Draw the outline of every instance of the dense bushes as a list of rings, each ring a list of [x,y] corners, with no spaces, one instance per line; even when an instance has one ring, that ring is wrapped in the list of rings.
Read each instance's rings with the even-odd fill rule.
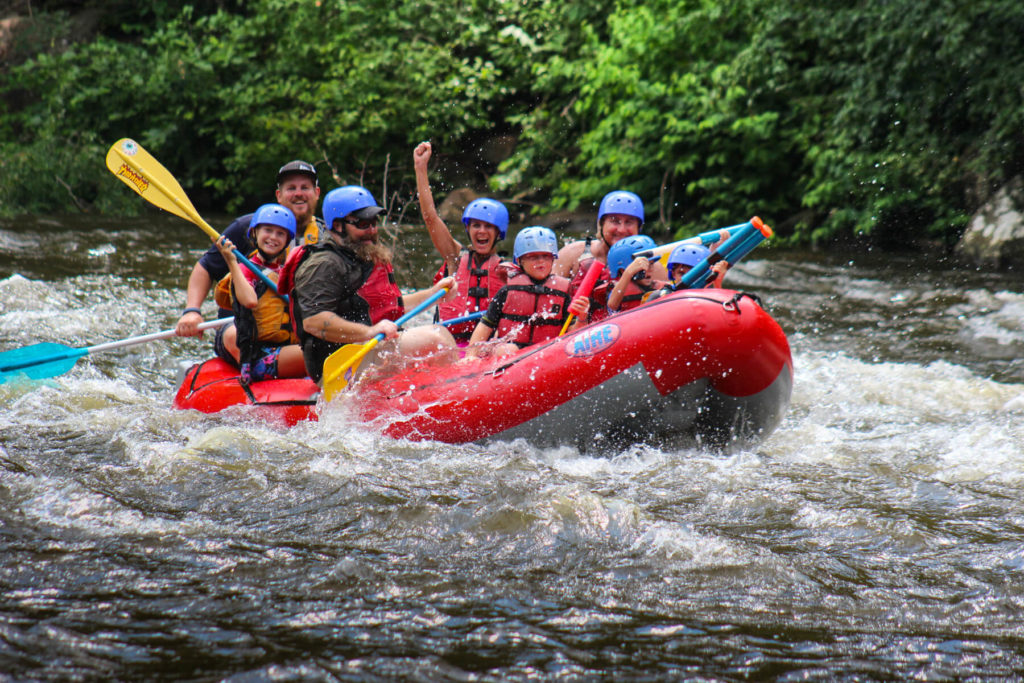
[[[443,176],[452,182],[489,183],[491,192],[539,208],[589,208],[609,189],[626,186],[647,198],[649,212],[679,233],[734,222],[756,211],[796,240],[807,241],[869,233],[881,241],[954,240],[980,200],[1024,165],[1024,64],[1001,56],[1024,53],[1024,8],[1001,0],[867,3],[848,0],[823,5],[802,0],[667,0],[600,2],[351,3],[334,0],[256,0],[249,2],[152,3],[143,11],[126,2],[107,2],[91,37],[64,45],[59,35],[31,46],[31,59],[5,62],[0,115],[0,213],[43,212],[89,205],[107,212],[139,207],[103,170],[104,149],[121,136],[134,136],[173,171],[198,204],[233,209],[268,196],[275,166],[292,157],[307,157],[335,176],[324,185],[358,181],[383,194],[408,197],[411,148],[421,139],[432,139],[447,164]],[[30,22],[69,33],[74,19],[51,1]],[[515,150],[498,165],[480,153],[490,138],[502,134],[517,136]]]

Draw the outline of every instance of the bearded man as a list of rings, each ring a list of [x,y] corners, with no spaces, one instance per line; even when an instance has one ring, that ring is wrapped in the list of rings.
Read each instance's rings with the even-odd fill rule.
[[[369,191],[361,186],[352,185],[333,189],[323,200],[324,231],[318,244],[305,246],[284,268],[283,281],[289,277],[294,319],[308,374],[318,382],[322,382],[323,364],[327,357],[346,344],[367,342],[378,334],[383,334],[387,340],[398,338],[398,349],[402,354],[419,355],[439,348],[455,348],[455,341],[446,329],[436,326],[416,327],[399,333],[395,320],[402,316],[407,307],[412,308],[441,289],[447,288],[449,297],[455,294],[455,280],[451,277],[442,279],[429,288],[403,295],[396,282],[391,263],[392,251],[378,242],[378,220],[384,209],[378,205]]]

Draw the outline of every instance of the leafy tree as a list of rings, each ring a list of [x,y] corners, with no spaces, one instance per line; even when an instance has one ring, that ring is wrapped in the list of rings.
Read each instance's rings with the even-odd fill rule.
[[[638,192],[663,225],[679,234],[721,225],[759,213],[793,241],[814,242],[867,235],[883,244],[906,245],[916,240],[954,241],[978,203],[1024,167],[1024,64],[1001,57],[1023,52],[1024,6],[1004,0],[979,0],[975,3],[841,0],[827,6],[803,0],[636,0],[416,2],[368,5],[337,0],[277,0],[131,3],[39,2],[15,53],[0,69],[0,214],[90,208],[114,212],[141,208],[102,168],[106,147],[121,136],[135,137],[169,167],[199,206],[236,209],[269,196],[274,168],[296,156],[317,162],[327,184],[364,183],[387,202],[409,195],[410,150],[427,137],[452,156],[447,170],[478,183],[488,179],[493,193],[540,209],[593,207],[605,191],[622,187]],[[479,151],[499,133],[517,136],[515,152],[497,167]],[[93,12],[93,35],[84,30],[82,6]]]

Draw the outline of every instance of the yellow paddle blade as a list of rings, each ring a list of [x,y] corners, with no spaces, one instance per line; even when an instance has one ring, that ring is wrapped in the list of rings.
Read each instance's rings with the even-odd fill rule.
[[[329,402],[338,393],[344,390],[351,380],[361,361],[377,344],[380,339],[379,335],[364,344],[351,344],[344,346],[333,353],[325,360],[323,368],[323,392],[325,397]]]
[[[220,235],[202,219],[180,185],[167,169],[136,142],[129,138],[123,138],[112,145],[106,157],[106,164],[109,170],[133,190],[152,204],[197,225],[215,241]]]

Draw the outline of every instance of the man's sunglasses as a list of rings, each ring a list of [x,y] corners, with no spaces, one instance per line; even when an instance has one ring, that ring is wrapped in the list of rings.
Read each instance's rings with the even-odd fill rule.
[[[372,219],[355,220],[349,219],[344,219],[345,223],[363,231],[377,227],[377,219],[376,217]]]

